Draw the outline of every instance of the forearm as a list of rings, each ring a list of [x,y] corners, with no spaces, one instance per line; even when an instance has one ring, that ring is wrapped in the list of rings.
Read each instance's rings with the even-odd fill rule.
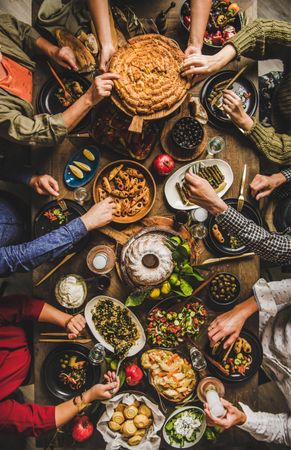
[[[191,25],[189,37],[188,45],[191,45],[199,50],[201,50],[203,43],[203,39],[208,20],[211,7],[212,3],[212,0],[191,0]]]
[[[291,237],[287,235],[281,235],[274,233],[270,233],[263,228],[255,224],[253,221],[249,220],[229,206],[228,208],[223,214],[219,213],[216,215],[217,224],[230,234],[236,236],[242,244],[246,246],[248,250],[254,251],[257,254],[266,260],[281,263],[290,263],[291,259]]]
[[[58,47],[55,45],[54,45],[44,38],[40,36],[36,41],[35,44],[37,51],[41,54],[43,54],[49,57],[50,58],[52,58],[54,54],[58,51]]]
[[[234,309],[240,314],[243,316],[245,321],[250,317],[256,312],[257,312],[259,308],[255,298],[254,296],[253,296],[248,299],[237,305],[236,305]]]
[[[109,14],[109,9],[108,0],[88,0],[88,5],[92,19],[101,47],[104,47],[113,45],[111,33]]]
[[[73,247],[74,244],[87,234],[87,230],[82,220],[80,219],[75,219],[67,225],[60,228],[30,242],[21,244],[4,247],[0,247],[0,275],[6,275],[18,271],[29,271],[33,269],[44,262],[59,256]]]
[[[63,118],[66,126],[69,131],[73,129],[91,110],[94,107],[90,94],[86,92],[85,94],[81,96],[78,100],[63,112]]]
[[[84,404],[90,404],[94,400],[91,395],[91,391],[89,390],[83,393],[82,400],[80,396],[63,403],[56,406],[55,411],[55,420],[57,428],[63,426],[71,420],[78,414],[80,405],[83,401]]]
[[[45,303],[41,312],[38,319],[39,322],[43,322],[52,324],[60,327],[65,328],[67,324],[72,317],[71,315],[63,312],[54,307],[47,303]]]

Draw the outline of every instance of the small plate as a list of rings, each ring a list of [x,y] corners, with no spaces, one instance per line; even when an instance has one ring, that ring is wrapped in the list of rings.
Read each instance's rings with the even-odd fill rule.
[[[174,448],[188,448],[192,447],[200,441],[203,436],[204,433],[206,428],[206,419],[204,411],[200,408],[196,406],[186,406],[177,409],[168,417],[163,427],[163,437],[166,443],[172,447]],[[180,412],[187,411],[188,410],[195,410],[200,413],[203,414],[204,418],[201,424],[200,430],[196,437],[195,441],[190,442],[186,442],[183,447],[182,447],[177,443],[171,442],[173,443],[171,443],[166,430],[166,426],[169,421],[170,420],[176,415],[182,413]]]
[[[214,216],[210,215],[207,220],[206,225],[208,232],[207,236],[204,240],[207,248],[213,253],[213,251],[219,255],[228,256],[234,256],[242,254],[247,250],[246,246],[242,245],[235,249],[231,248],[230,243],[229,237],[226,232],[224,232],[223,228],[219,225],[219,229],[225,239],[225,243],[219,243],[213,235],[212,230],[213,225],[216,223]],[[245,201],[241,214],[250,220],[254,221],[257,225],[262,226],[262,219],[257,209],[249,203]],[[234,198],[224,200],[226,204],[236,209],[238,200]]]
[[[199,207],[196,205],[184,205],[176,188],[176,182],[181,182],[184,177],[186,172],[190,167],[203,163],[207,167],[217,165],[225,177],[226,185],[222,191],[218,193],[218,196],[221,197],[228,191],[231,186],[233,182],[233,174],[232,170],[230,166],[226,161],[219,159],[206,159],[193,162],[183,166],[171,175],[166,182],[164,190],[166,199],[169,205],[173,208],[179,210],[191,210]]]
[[[89,349],[79,344],[73,343],[65,343],[56,346],[47,356],[43,363],[42,370],[43,380],[46,387],[52,395],[63,400],[68,400],[73,397],[90,388],[100,380],[100,367],[91,365],[88,359]],[[64,385],[58,377],[58,373],[60,373],[60,359],[62,359],[65,354],[72,356],[76,356],[87,361],[86,378],[86,382],[80,389],[76,390],[71,389],[68,385]]]
[[[37,101],[37,110],[41,113],[52,114],[56,114],[64,112],[68,107],[63,106],[56,97],[56,93],[60,86],[56,79],[52,75],[45,83],[42,87],[38,96]],[[75,72],[71,71],[65,71],[59,74],[60,78],[64,81],[73,80],[79,82],[85,92],[87,91],[91,84],[89,80]],[[90,124],[91,120],[91,113],[88,113],[76,126],[73,131],[79,131],[88,128]]]
[[[37,213],[34,220],[33,227],[33,234],[35,238],[40,237],[65,225],[71,221],[83,215],[86,211],[82,206],[77,203],[73,201],[68,199],[64,199],[67,205],[68,209],[68,215],[63,223],[60,224],[58,220],[50,221],[44,214],[50,210],[57,209],[61,210],[61,209],[56,200],[46,203]],[[83,249],[87,244],[89,240],[89,233],[78,242],[78,243],[74,245],[74,251],[79,251]]]
[[[225,382],[232,383],[236,383],[245,381],[249,379],[256,374],[262,364],[263,354],[262,346],[258,338],[254,334],[247,330],[242,330],[240,333],[240,337],[245,338],[249,342],[252,347],[252,350],[250,354],[252,358],[252,362],[249,369],[244,376],[239,374],[227,376],[223,373],[215,366],[208,360],[208,366],[213,375]],[[205,349],[207,354],[211,355],[211,351],[209,341]]]
[[[130,316],[133,321],[136,325],[138,329],[139,333],[139,337],[136,341],[134,345],[130,348],[126,357],[130,357],[142,350],[146,342],[145,334],[142,326],[135,314],[121,302],[114,298],[105,295],[101,295],[95,297],[87,303],[84,314],[85,316],[86,322],[90,329],[94,337],[108,350],[114,354],[114,349],[102,336],[96,328],[93,322],[92,317],[91,309],[96,305],[94,304],[101,302],[105,300],[110,300],[114,303],[128,310]]]
[[[228,127],[232,123],[231,119],[227,116],[220,110],[213,106],[208,102],[208,97],[216,84],[225,80],[233,78],[237,72],[235,71],[226,70],[218,73],[208,78],[204,84],[201,90],[200,95],[200,99],[207,112],[210,121],[214,126],[223,127]],[[254,85],[250,80],[243,76],[240,76],[233,84],[231,90],[236,93],[251,93],[251,95],[246,101],[246,107],[245,111],[249,116],[253,116],[257,108],[258,104],[258,94],[256,89]]]
[[[74,154],[67,163],[65,167],[64,172],[63,179],[64,177],[64,182],[70,189],[74,189],[85,185],[89,183],[93,178],[99,165],[100,159],[100,154],[99,150],[96,146],[92,145],[87,145],[78,150]],[[78,161],[87,164],[91,169],[90,173],[83,170],[84,178],[82,179],[77,178],[70,170],[69,165],[73,165],[73,161]],[[95,160],[93,161],[88,160],[83,154],[84,148],[89,150],[95,155]]]

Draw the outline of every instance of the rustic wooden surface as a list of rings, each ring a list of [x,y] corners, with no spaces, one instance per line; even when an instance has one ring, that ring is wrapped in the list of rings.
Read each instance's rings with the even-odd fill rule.
[[[259,172],[259,161],[254,151],[243,136],[237,131],[231,128],[222,131],[207,126],[208,136],[222,135],[226,143],[225,149],[219,156],[230,164],[233,170],[235,178],[234,183],[226,197],[238,197],[243,164],[247,163],[248,168],[247,181],[251,181],[255,174]],[[33,158],[34,162],[40,170],[51,174],[59,181],[62,194],[67,198],[73,198],[73,192],[66,189],[63,183],[63,169],[68,159],[77,148],[86,144],[85,140],[74,140],[66,139],[62,144],[53,149],[41,148],[33,150]],[[34,296],[42,298],[56,306],[54,288],[57,281],[62,275],[72,273],[81,274],[85,279],[93,275],[86,266],[86,256],[91,247],[97,244],[106,243],[115,247],[115,242],[97,232],[92,233],[90,242],[85,250],[75,256],[49,279],[40,286],[34,289]],[[42,363],[48,352],[54,348],[54,344],[38,344],[38,331],[52,331],[52,326],[41,325],[36,327],[35,333],[34,360],[35,388],[36,403],[45,404],[58,403],[55,399],[51,398],[43,385],[41,371]],[[241,284],[241,300],[247,298],[250,294],[253,283],[259,278],[259,259],[257,257],[235,263],[219,266],[219,270],[230,270],[239,277]],[[242,401],[253,408],[257,408],[257,396],[258,380],[256,375],[250,381],[235,385],[226,385],[226,398],[233,402]],[[260,447],[248,434],[234,428],[223,433],[213,448],[218,449],[252,449]],[[186,43],[186,37],[179,22],[179,12],[182,1],[179,0],[175,9],[171,11],[168,20],[168,30],[167,35],[177,40],[184,50]],[[133,8],[140,17],[155,17],[161,9],[166,7],[171,2],[162,0],[156,1],[140,2],[136,0],[130,3]],[[150,215],[172,215],[165,201],[163,190],[164,182],[158,181],[156,201]],[[126,291],[114,271],[108,294],[121,300],[126,297]],[[82,448],[100,450],[105,448],[104,442],[99,434],[95,433],[93,438],[83,444]],[[252,18],[256,18],[256,0],[240,0],[240,6],[247,9],[247,15]],[[48,75],[45,64],[42,69],[35,74],[35,89],[36,95]],[[54,266],[55,262],[48,262],[35,270],[33,276],[35,283]],[[107,152],[102,154],[101,167],[113,160],[120,159],[117,154]],[[253,317],[247,323],[247,327],[257,334],[258,328],[258,317]],[[255,63],[245,75],[257,83],[257,67]],[[158,142],[153,152],[143,165],[150,167],[152,161],[156,154],[160,152],[160,146]],[[230,64],[229,68],[237,70],[244,64],[243,58]],[[49,434],[38,440],[38,445],[42,447],[47,445],[50,438]],[[44,203],[44,199],[36,198],[34,208],[34,212]],[[201,247],[203,259],[213,256]],[[192,91],[198,95],[203,83],[199,83]],[[206,450],[210,448],[209,444],[201,443],[197,448]],[[92,298],[95,293],[89,284],[88,299]],[[142,386],[151,395],[155,395],[151,388],[147,386]],[[72,444],[59,445],[64,448],[72,448]],[[138,315],[142,310],[145,315],[145,307],[136,310]],[[92,182],[87,187],[91,192]],[[176,169],[183,164],[176,163]],[[162,448],[170,448],[162,444]]]

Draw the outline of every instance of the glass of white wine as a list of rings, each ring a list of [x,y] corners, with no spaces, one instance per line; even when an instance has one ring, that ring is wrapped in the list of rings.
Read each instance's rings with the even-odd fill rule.
[[[86,188],[82,187],[78,187],[74,192],[74,198],[80,205],[84,205],[84,203],[89,201],[90,199],[90,195],[89,191]]]

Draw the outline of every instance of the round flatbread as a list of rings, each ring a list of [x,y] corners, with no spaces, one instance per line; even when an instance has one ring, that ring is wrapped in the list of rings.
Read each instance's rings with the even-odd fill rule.
[[[110,63],[110,71],[120,74],[122,77],[114,82],[117,95],[124,106],[129,112],[135,115],[148,115],[169,109],[179,101],[186,93],[190,85],[188,81],[180,75],[180,66],[185,57],[183,53],[175,42],[170,39],[160,35],[152,34],[148,34],[135,37],[129,40],[126,46],[119,49],[113,56]]]

